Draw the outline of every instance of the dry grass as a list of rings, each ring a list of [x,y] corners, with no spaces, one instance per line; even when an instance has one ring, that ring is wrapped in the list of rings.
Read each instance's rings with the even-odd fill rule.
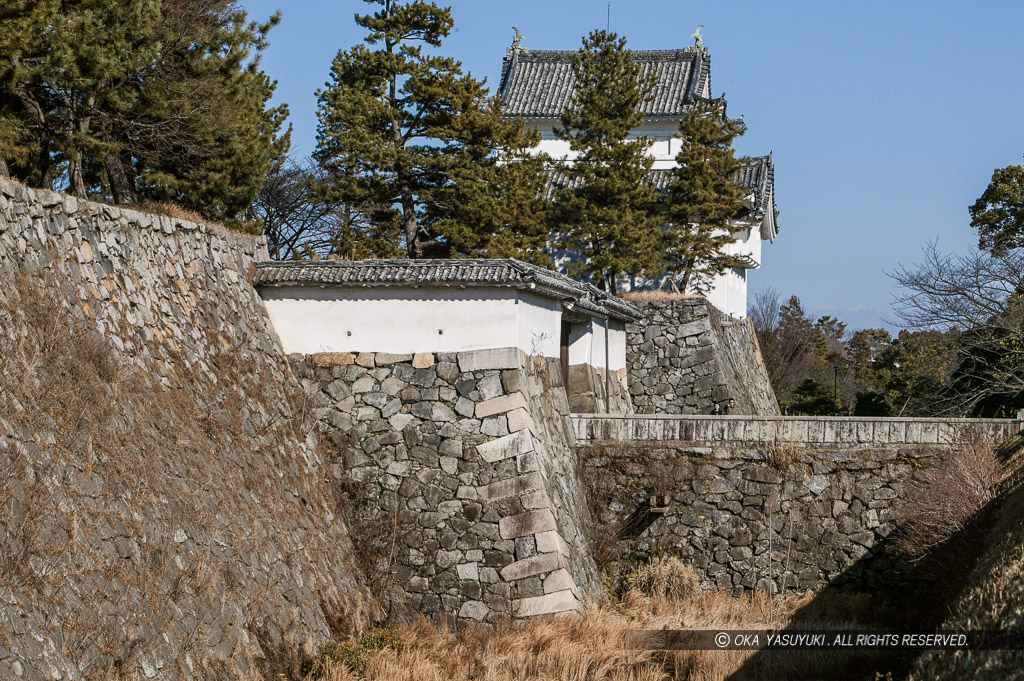
[[[958,433],[954,449],[934,467],[908,482],[905,496],[906,501],[894,516],[900,531],[896,546],[903,553],[912,559],[919,558],[964,529],[969,521],[981,508],[995,497],[998,484],[1003,476],[1003,468],[995,453],[996,444],[978,429],[966,428]]]
[[[681,600],[689,600],[697,597],[701,591],[699,581],[692,566],[675,557],[661,556],[654,559],[650,562],[637,568],[626,579],[627,588],[638,591],[648,596],[663,597]]]
[[[981,546],[981,555],[970,573],[961,572],[959,578],[964,587],[958,597],[943,608],[947,618],[938,628],[955,631],[993,631],[1018,632],[1024,629],[1024,525],[1021,521],[1021,510],[1024,506],[1024,448],[1019,438],[1005,463],[1007,474],[1001,482],[999,496],[982,511],[982,522],[969,528],[967,540],[974,546]],[[950,681],[967,678],[1002,679],[1020,678],[1024,663],[1024,650],[957,650],[953,651],[931,651],[918,658],[908,680],[913,681]]]
[[[787,471],[791,466],[802,461],[803,457],[801,448],[793,442],[786,442],[777,439],[767,445],[763,451],[767,464],[778,471],[783,472]]]
[[[216,227],[237,233],[253,235],[244,229],[210,219],[195,211],[183,207],[173,202],[165,202],[145,201],[135,205],[122,206],[122,207],[139,212],[159,215],[200,224]]]
[[[632,590],[618,605],[590,609],[579,616],[547,616],[520,624],[508,623],[491,629],[475,628],[456,633],[436,627],[425,620],[397,627],[386,645],[331,644],[323,649],[306,681],[456,681],[474,679],[505,681],[528,679],[556,681],[666,681],[672,679],[719,681],[731,678],[829,678],[832,671],[842,670],[848,659],[834,653],[808,652],[770,659],[754,659],[755,652],[738,650],[678,651],[637,650],[630,647],[630,634],[639,630],[684,629],[758,629],[781,628],[791,624],[846,630],[866,620],[876,609],[866,596],[831,595],[815,608],[814,604],[822,597],[800,596],[777,601],[774,617],[770,617],[769,595],[760,592],[736,598],[723,590],[689,594],[685,597],[648,596]],[[664,563],[659,574],[678,574],[678,567]],[[742,676],[744,665],[751,667],[750,676]]]
[[[650,302],[680,300],[684,299],[699,298],[703,296],[692,294],[688,294],[656,290],[648,291],[634,291],[623,294],[619,297],[626,301],[636,302]]]

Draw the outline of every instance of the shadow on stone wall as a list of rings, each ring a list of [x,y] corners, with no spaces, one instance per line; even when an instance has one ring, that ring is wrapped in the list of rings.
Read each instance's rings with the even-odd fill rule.
[[[703,587],[737,591],[773,588],[780,592],[854,580],[877,585],[896,578],[883,562],[865,562],[895,529],[890,514],[903,495],[905,482],[944,452],[930,447],[814,448],[764,442],[743,447],[684,445],[662,447],[615,444],[596,444],[577,448],[593,515],[605,544],[594,550],[602,566],[668,551],[692,564]],[[651,526],[634,538],[623,536],[627,520],[646,508],[658,512],[645,515]],[[624,563],[617,572],[629,571]]]
[[[984,536],[1007,499],[997,498],[976,513],[967,524],[918,560],[909,560],[898,547],[898,534],[894,533],[874,546],[868,553],[847,568],[794,614],[790,625],[780,632],[850,628],[849,622],[835,622],[843,614],[830,611],[837,594],[864,594],[871,608],[869,617],[852,625],[865,630],[926,632],[952,628],[943,624],[953,605],[968,586],[968,579],[987,547]],[[922,653],[909,649],[897,650],[807,651],[759,651],[729,677],[729,681],[799,678],[801,664],[828,673],[828,679],[904,679]],[[973,675],[958,676],[954,671],[952,678],[967,678]],[[885,575],[885,579],[868,578],[876,575]]]

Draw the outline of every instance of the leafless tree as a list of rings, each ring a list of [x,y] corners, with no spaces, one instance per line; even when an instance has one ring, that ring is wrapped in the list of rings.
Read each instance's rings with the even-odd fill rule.
[[[391,241],[379,238],[382,228],[372,220],[372,210],[365,206],[355,206],[350,203],[326,200],[318,195],[313,185],[318,180],[323,180],[323,172],[312,161],[285,157],[273,166],[247,217],[262,220],[270,254],[275,259],[344,257],[354,259],[376,256],[386,257],[396,255],[388,246]]]
[[[957,359],[956,368],[942,397],[945,411],[967,414],[1004,415],[1021,401],[1024,391],[1024,249],[1009,250],[996,257],[982,250],[959,256],[942,253],[934,242],[924,247],[922,263],[911,267],[900,267],[889,275],[903,289],[894,302],[897,312],[910,328],[918,330],[938,330],[951,334]]]

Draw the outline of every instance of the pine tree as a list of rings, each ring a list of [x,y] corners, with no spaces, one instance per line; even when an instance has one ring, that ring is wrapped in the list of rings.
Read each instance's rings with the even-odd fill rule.
[[[0,10],[0,93],[0,120],[6,130],[0,136],[0,154],[10,174],[33,185],[65,189],[76,195],[129,204],[148,199],[174,201],[214,219],[230,220],[239,217],[255,197],[274,159],[286,152],[289,135],[279,135],[288,107],[267,108],[275,86],[259,69],[259,53],[265,48],[267,31],[279,20],[277,16],[264,23],[252,23],[228,0],[10,0]]]
[[[453,26],[449,9],[425,2],[400,3],[395,0],[363,0],[382,7],[373,15],[356,15],[356,22],[368,31],[364,44],[339,52],[332,65],[331,82],[319,94],[319,122],[318,145],[314,157],[330,173],[331,181],[320,188],[324,195],[338,201],[392,207],[388,214],[380,216],[395,241],[402,241],[409,256],[531,254],[544,236],[543,211],[531,210],[540,195],[542,178],[532,160],[521,166],[519,150],[534,146],[537,136],[525,133],[522,121],[503,121],[499,100],[489,98],[485,84],[462,72],[461,64],[452,58],[425,53],[423,46],[439,48]]]
[[[555,213],[559,226],[552,237],[556,245],[580,257],[572,266],[573,274],[585,274],[607,290],[615,291],[617,278],[625,274],[643,274],[649,272],[657,241],[651,217],[656,195],[645,179],[653,164],[653,158],[646,154],[651,142],[647,137],[629,138],[631,131],[642,123],[641,107],[655,85],[654,77],[643,73],[626,48],[626,40],[610,32],[594,31],[584,39],[582,47],[573,57],[572,67],[576,85],[572,101],[561,117],[562,126],[554,131],[558,137],[569,142],[576,158],[563,164],[556,178],[562,186],[556,190]]]
[[[744,191],[737,180],[742,163],[734,157],[733,140],[743,132],[742,124],[726,118],[723,99],[694,105],[685,114],[677,135],[682,141],[682,149],[676,157],[677,167],[673,169],[673,178],[662,199],[667,210],[662,216],[666,224],[663,234],[667,269],[673,273],[673,281],[680,290],[705,291],[713,278],[730,268],[749,264],[746,259],[725,254],[726,247],[736,241],[730,221],[738,217],[743,208]]]
[[[979,231],[979,248],[990,252],[996,256],[1005,254],[1007,250],[1024,246],[1024,166],[1008,166],[994,172],[990,183],[983,194],[970,208],[971,226]]]

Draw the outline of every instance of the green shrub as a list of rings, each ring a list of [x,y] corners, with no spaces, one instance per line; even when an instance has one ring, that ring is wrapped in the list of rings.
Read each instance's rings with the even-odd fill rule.
[[[360,675],[364,672],[370,655],[378,650],[390,649],[400,653],[406,646],[393,626],[384,628],[374,628],[364,632],[358,643],[350,641],[331,641],[321,646],[316,656],[310,664],[308,675],[310,679],[326,678],[331,670],[343,666]]]

